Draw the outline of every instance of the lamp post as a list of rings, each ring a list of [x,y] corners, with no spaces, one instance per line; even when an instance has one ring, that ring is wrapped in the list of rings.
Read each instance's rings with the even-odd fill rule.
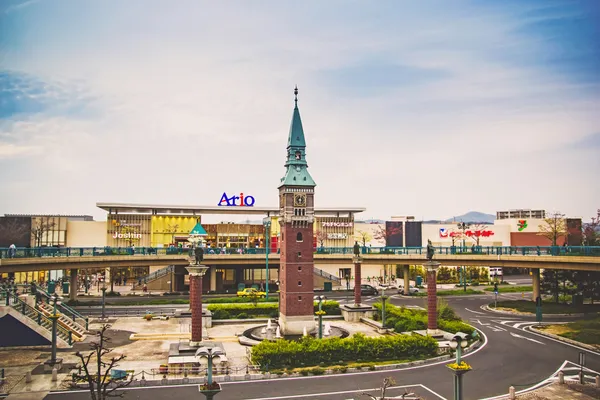
[[[465,234],[466,230],[470,228],[470,225],[463,222],[461,222],[457,224],[458,230],[459,228],[462,232],[462,248],[461,252],[464,252],[464,250],[466,246],[466,241]],[[462,271],[463,283],[463,288],[466,293],[466,266],[462,266],[461,271]]]
[[[51,304],[53,307],[53,313],[49,316],[52,322],[52,350],[51,354],[50,365],[53,366],[57,363],[56,353],[57,345],[57,322],[60,316],[57,312],[57,306],[61,304],[61,300],[59,296],[55,293],[50,299]]]
[[[207,368],[207,381],[206,385],[199,385],[199,391],[203,393],[207,399],[212,399],[216,394],[220,392],[220,385],[216,384],[213,387],[212,373],[213,363],[213,359],[225,354],[225,353],[221,348],[217,347],[201,347],[196,351],[195,356],[200,359],[206,358],[208,363]]]
[[[457,368],[453,369],[454,375],[454,400],[463,400],[462,376],[471,369],[466,367],[461,368],[461,361],[462,349],[466,347],[468,343],[467,335],[463,333],[459,332],[451,339],[449,344],[452,349],[456,350],[456,362]]]
[[[271,221],[270,217],[263,218],[263,224],[265,228],[265,244],[266,266],[266,286],[265,284],[266,294],[265,296],[267,300],[269,297],[269,263],[268,265],[270,246],[270,231]]]
[[[102,279],[102,284],[101,288],[102,294],[102,309],[101,320],[104,321],[106,320],[105,309],[105,297],[107,288],[106,285],[106,273]]]
[[[385,316],[386,318],[385,309],[385,303],[387,298],[385,295],[385,289],[383,286],[382,290],[382,294],[381,298],[382,302],[382,328],[385,328]]]
[[[318,312],[317,312],[319,324],[318,329],[318,335],[319,339],[322,339],[323,335],[322,315],[326,313],[322,311],[322,303],[326,298],[326,297],[322,295],[317,295],[319,296],[314,296],[314,300],[318,300]]]

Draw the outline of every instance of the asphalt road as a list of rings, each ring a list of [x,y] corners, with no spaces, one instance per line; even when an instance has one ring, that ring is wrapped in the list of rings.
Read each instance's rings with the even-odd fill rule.
[[[486,344],[477,351],[466,356],[468,362],[474,369],[464,376],[465,399],[480,399],[506,393],[511,385],[518,390],[534,385],[556,372],[565,360],[577,362],[580,350],[586,353],[586,367],[600,372],[600,354],[571,346],[538,335],[525,329],[536,322],[531,317],[509,316],[483,311],[480,306],[493,301],[493,294],[482,295],[449,297],[445,298],[463,319],[479,329],[487,339]],[[315,377],[284,378],[250,382],[224,383],[222,392],[216,397],[221,400],[238,399],[308,399],[339,400],[366,398],[360,395],[361,391],[378,388],[385,377],[393,377],[398,385],[407,387],[395,389],[391,394],[400,395],[406,390],[416,393],[426,399],[452,398],[452,373],[445,367],[446,361],[438,364],[387,371],[377,371]],[[181,387],[131,389],[125,392],[124,399],[162,399],[200,396],[196,385]],[[390,298],[391,304],[425,308],[425,298],[405,298],[395,295]],[[47,395],[46,400],[57,400],[86,399],[90,395],[84,391]],[[499,295],[499,299],[520,299],[520,293]],[[545,322],[562,320],[545,316]],[[373,302],[378,299],[366,297],[365,302]]]

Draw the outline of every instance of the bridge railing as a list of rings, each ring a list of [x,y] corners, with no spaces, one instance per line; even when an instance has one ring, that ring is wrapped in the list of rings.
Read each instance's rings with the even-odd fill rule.
[[[190,249],[175,247],[158,248],[154,247],[52,247],[30,248],[0,248],[0,258],[4,259],[17,258],[56,257],[83,257],[106,256],[136,256],[159,255],[190,255]],[[516,255],[539,256],[600,256],[600,246],[473,246],[441,246],[435,247],[435,254],[442,255]],[[362,246],[359,251],[364,255],[373,254],[426,255],[426,247],[370,247]],[[243,249],[225,248],[205,248],[205,255],[256,254],[265,255],[265,248],[249,248]],[[352,255],[354,251],[353,247],[315,247],[314,254],[343,254]],[[269,254],[278,254],[279,250],[271,250]]]

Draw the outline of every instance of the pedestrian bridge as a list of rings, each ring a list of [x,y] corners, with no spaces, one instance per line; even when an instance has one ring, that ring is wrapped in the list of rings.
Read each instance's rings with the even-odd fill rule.
[[[189,265],[189,253],[188,249],[172,248],[122,248],[96,247],[92,248],[21,248],[11,252],[9,249],[0,249],[0,272],[23,272],[27,271],[100,268],[181,265]],[[600,247],[521,247],[510,246],[506,247],[474,247],[470,248],[450,247],[437,247],[434,260],[448,266],[486,266],[532,268],[561,269],[596,271],[600,270]],[[361,263],[366,264],[380,264],[419,265],[426,261],[426,248],[402,248],[390,247],[372,248],[361,248]],[[204,256],[204,263],[208,265],[231,265],[264,266],[266,257],[265,249],[247,249],[242,253],[228,248],[226,252],[216,249],[207,252]],[[314,259],[315,265],[349,264],[353,262],[353,248],[315,248]],[[273,252],[268,255],[271,266],[279,265],[280,254]]]

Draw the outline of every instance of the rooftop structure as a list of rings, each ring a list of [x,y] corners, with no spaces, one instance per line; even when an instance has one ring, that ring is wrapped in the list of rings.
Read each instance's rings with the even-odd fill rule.
[[[507,219],[515,219],[519,218],[523,219],[528,218],[537,219],[541,219],[545,218],[545,210],[516,209],[515,210],[501,211],[497,211],[496,217],[498,220]]]
[[[211,206],[189,205],[169,205],[147,204],[121,203],[97,202],[96,206],[112,214],[134,214],[157,215],[187,215],[192,216],[208,214],[222,214],[255,215],[278,216],[280,211],[279,207],[233,207]],[[341,217],[345,215],[349,216],[358,213],[363,212],[367,209],[360,207],[330,207],[326,208],[316,208],[314,213],[318,216],[332,216]]]

